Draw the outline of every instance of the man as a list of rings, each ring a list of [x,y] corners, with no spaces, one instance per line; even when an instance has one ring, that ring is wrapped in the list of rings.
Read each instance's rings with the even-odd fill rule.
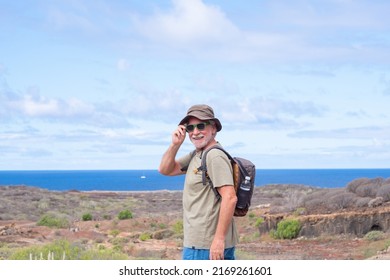
[[[202,172],[197,168],[201,166],[201,159],[204,151],[215,145],[219,145],[215,138],[217,133],[222,129],[221,123],[214,115],[214,111],[210,106],[201,104],[190,107],[186,115],[180,122],[177,128],[172,134],[172,141],[168,149],[163,156],[159,168],[159,172],[164,175],[173,176],[186,174],[183,196],[183,216],[184,240],[183,259],[209,259],[214,260],[235,259],[235,246],[238,242],[238,235],[233,218],[234,209],[237,201],[234,187],[231,163],[225,153],[217,149],[213,149],[208,152],[206,162],[209,178],[222,198],[218,199],[208,182],[204,187],[202,180]],[[177,153],[186,137],[186,132],[195,147],[195,154],[191,153],[176,159]]]

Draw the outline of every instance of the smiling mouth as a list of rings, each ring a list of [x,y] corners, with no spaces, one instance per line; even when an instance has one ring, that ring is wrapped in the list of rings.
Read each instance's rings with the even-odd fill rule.
[[[192,139],[195,140],[199,140],[204,138],[204,136],[202,135],[198,135],[200,136],[193,136]]]

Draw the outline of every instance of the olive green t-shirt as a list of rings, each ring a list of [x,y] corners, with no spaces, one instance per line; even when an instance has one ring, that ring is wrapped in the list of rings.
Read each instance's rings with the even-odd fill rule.
[[[183,193],[183,216],[184,238],[184,247],[193,247],[197,249],[209,249],[211,245],[216,229],[218,223],[221,200],[217,198],[210,186],[209,180],[207,180],[207,186],[203,185],[202,178],[202,171],[197,171],[197,168],[201,166],[201,160],[202,152],[197,152],[194,157],[189,154],[179,159],[180,166],[188,166]],[[234,185],[233,180],[232,169],[230,161],[223,151],[217,149],[213,149],[208,153],[206,162],[208,173],[213,184],[217,188],[226,185]],[[238,235],[234,221],[234,219],[232,219],[225,237],[225,248],[230,248],[235,246],[238,242]]]

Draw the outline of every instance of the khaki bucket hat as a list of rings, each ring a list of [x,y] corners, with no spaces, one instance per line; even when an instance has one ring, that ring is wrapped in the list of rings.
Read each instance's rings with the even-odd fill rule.
[[[179,125],[183,125],[187,123],[190,117],[194,117],[199,119],[200,120],[204,121],[209,120],[213,120],[215,123],[218,132],[219,131],[223,128],[220,122],[217,118],[215,118],[213,109],[209,106],[204,104],[200,104],[198,105],[194,105],[189,108],[187,112],[187,115],[180,121]]]

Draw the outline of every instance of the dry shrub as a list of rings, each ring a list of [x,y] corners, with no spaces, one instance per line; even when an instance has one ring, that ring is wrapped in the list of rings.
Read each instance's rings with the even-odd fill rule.
[[[390,184],[390,178],[386,179],[378,177],[378,178],[371,179],[367,178],[362,178],[354,180],[347,185],[347,190],[361,197],[369,197],[374,198],[382,195],[378,195],[378,190],[379,190],[381,186],[385,185]]]
[[[160,230],[153,233],[152,236],[153,239],[160,240],[168,238],[174,235],[175,234],[174,231],[167,229],[162,229],[164,230]]]
[[[336,211],[341,209],[345,209],[356,205],[357,199],[356,195],[347,191],[344,189],[323,189],[325,190],[320,190],[312,193],[308,195],[303,199],[303,203],[300,205],[307,210],[308,213],[315,213]]]
[[[364,186],[359,186],[356,190],[356,195],[360,196],[361,197],[368,197],[375,198],[377,195],[378,186],[376,185],[362,185]]]
[[[383,198],[384,202],[390,201],[390,182],[379,187],[379,189],[377,191],[377,196]]]
[[[371,198],[367,197],[356,197],[355,206],[359,208],[360,207],[367,207],[369,202],[371,201]]]
[[[304,195],[303,195],[301,190],[300,189],[296,189],[293,187],[284,190],[283,195],[284,196],[278,196],[276,199],[275,196],[272,200],[272,205],[269,212],[273,213],[290,212],[294,211],[299,207],[301,206],[303,201]]]
[[[390,184],[390,176],[389,178],[385,179],[383,183],[385,185]]]
[[[327,203],[326,204],[327,209],[332,210],[336,210],[345,209],[354,206],[356,198],[354,194],[347,192],[343,189],[342,189],[333,193],[328,197],[324,198]]]
[[[303,196],[300,190],[290,189],[286,194],[286,207],[289,211],[293,211],[299,207],[302,203],[303,199]]]
[[[324,209],[325,205],[325,201],[324,198],[330,190],[326,189],[322,189],[315,192],[313,192],[304,197],[300,206],[305,208],[308,212],[309,213],[317,212],[319,208],[320,209]]]
[[[365,178],[361,178],[351,181],[345,188],[337,189],[326,189],[314,191],[308,194],[303,198],[301,206],[307,209],[308,213],[330,212],[348,208],[366,207],[380,204],[380,201],[385,202],[390,201],[390,178],[384,179],[379,177],[373,179]],[[379,199],[374,201],[373,199]]]
[[[377,207],[383,204],[384,200],[383,197],[378,197],[371,199],[368,204],[368,207]]]
[[[166,255],[167,253],[165,248],[161,248],[154,250],[147,249],[141,248],[132,248],[131,251],[128,251],[127,254],[129,254],[130,258],[133,259],[138,259],[153,260],[157,260],[166,259]]]
[[[303,205],[309,214],[313,212],[317,209],[319,208],[323,208],[324,206],[324,201],[322,199],[318,198],[315,198],[306,200],[305,201]]]
[[[370,179],[368,178],[360,178],[352,181],[347,184],[346,188],[349,192],[356,193],[356,189],[360,186],[368,184],[370,181]]]

